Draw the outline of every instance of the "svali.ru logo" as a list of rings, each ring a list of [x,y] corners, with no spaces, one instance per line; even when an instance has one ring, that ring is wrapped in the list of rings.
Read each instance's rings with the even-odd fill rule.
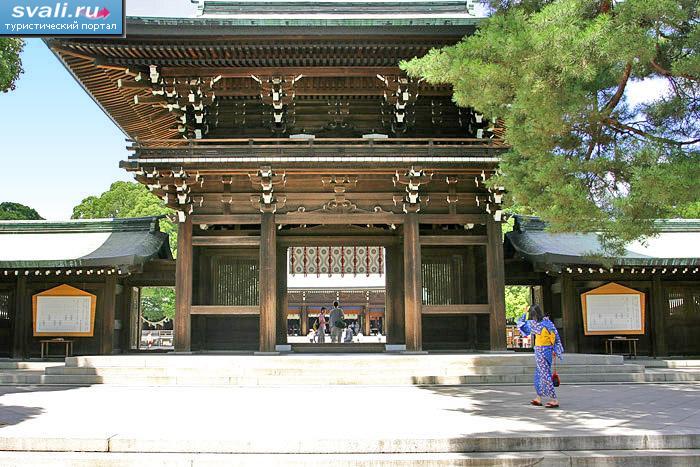
[[[106,19],[110,14],[109,9],[99,6],[76,6],[75,9],[69,9],[68,3],[62,3],[58,2],[53,6],[28,6],[18,5],[13,7],[12,12],[12,17],[17,18],[76,18],[83,17],[91,19]]]

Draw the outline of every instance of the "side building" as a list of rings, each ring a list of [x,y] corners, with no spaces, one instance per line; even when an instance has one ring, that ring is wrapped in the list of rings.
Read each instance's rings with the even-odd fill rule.
[[[43,221],[0,221],[0,356],[19,358],[37,357],[40,353],[40,339],[51,339],[36,334],[69,336],[80,334],[74,341],[74,354],[110,354],[130,349],[130,328],[138,325],[138,315],[132,313],[132,288],[149,285],[173,285],[174,263],[168,241],[168,235],[159,230],[159,217],[133,219],[72,220],[63,222]],[[37,301],[39,296],[71,298],[77,296],[93,297],[92,322],[79,323],[74,313],[75,307],[61,309],[61,299],[57,300],[49,316],[37,315]],[[52,322],[38,322],[36,318],[48,320]]]
[[[596,234],[547,232],[545,223],[536,218],[516,216],[514,230],[506,234],[504,250],[507,284],[512,285],[526,285],[535,287],[535,299],[551,312],[556,325],[561,328],[565,346],[569,352],[600,353],[605,352],[606,340],[619,335],[637,339],[638,353],[655,356],[700,354],[700,219],[658,221],[659,234],[644,241],[629,244],[621,254],[613,255],[607,254],[600,243]],[[640,293],[643,311],[641,326],[643,333],[627,334],[623,331],[591,332],[584,320],[582,295],[611,285]],[[621,313],[622,309],[610,311]]]

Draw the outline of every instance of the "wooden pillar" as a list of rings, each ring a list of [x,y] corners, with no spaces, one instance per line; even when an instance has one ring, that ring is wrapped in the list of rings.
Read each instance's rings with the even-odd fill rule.
[[[287,263],[286,248],[280,247],[276,249],[276,267],[277,285],[276,289],[277,319],[277,326],[276,324],[277,336],[276,343],[282,345],[287,344],[288,316],[287,281]]]
[[[489,312],[490,318],[490,349],[499,351],[506,350],[505,285],[502,232],[501,223],[495,221],[489,216],[487,222],[487,237],[488,241],[487,250],[487,267],[488,289]]]
[[[551,315],[553,311],[554,305],[553,307],[552,286],[552,280],[550,276],[546,276],[542,284],[542,303],[543,309]]]
[[[578,307],[577,302],[578,298],[572,279],[569,275],[561,275],[561,304],[564,334],[564,339],[563,343],[565,351],[571,353],[579,352],[578,337],[579,332],[578,325]]]
[[[308,334],[308,307],[304,305],[301,307],[300,314],[300,335],[305,336]]]
[[[259,271],[260,277],[259,283],[260,303],[260,333],[259,348],[260,352],[275,352],[276,337],[277,283],[276,236],[276,230],[274,213],[264,212],[261,216],[261,229]]]
[[[189,216],[185,221],[178,224],[178,237],[177,244],[178,248],[176,262],[176,313],[174,323],[174,346],[176,352],[189,352],[191,349],[191,314],[193,283],[193,258],[192,235],[192,224],[191,219]]]
[[[404,224],[404,249],[403,253],[405,329],[406,350],[411,351],[422,351],[422,298],[421,253],[418,218],[416,213],[407,213]]]
[[[142,325],[141,327],[140,310],[140,299],[141,291],[140,287],[130,287],[129,314],[129,340],[126,349],[129,350],[136,350],[139,348]]]
[[[386,279],[385,296],[385,314],[384,333],[387,337],[387,344],[401,344],[405,343],[405,329],[404,325],[405,319],[403,300],[403,277],[402,270],[403,262],[402,247],[395,245],[385,248]]]
[[[653,276],[650,301],[651,303],[651,322],[653,349],[653,356],[668,356],[668,350],[666,340],[666,328],[665,323],[667,302],[665,298],[660,276]]]
[[[102,329],[100,345],[100,353],[103,355],[111,355],[113,352],[114,344],[113,340],[114,334],[114,325],[116,313],[116,281],[117,277],[113,274],[105,275],[105,286],[103,290],[102,305]]]
[[[368,337],[371,333],[370,312],[367,306],[363,306],[362,312],[363,322],[363,334]]]
[[[466,300],[458,303],[466,303],[468,304],[477,303],[477,271],[474,247],[467,247],[464,266],[466,283],[464,289],[466,296]],[[478,317],[475,315],[469,315],[466,317],[467,323],[467,332],[465,337],[467,345],[467,349],[476,350],[478,346],[477,338],[478,336]]]
[[[130,324],[131,318],[130,312],[131,302],[131,286],[125,281],[123,281],[121,290],[120,311],[121,328],[119,334],[119,345],[120,353],[128,353],[129,349],[131,328]]]
[[[23,275],[17,277],[16,285],[14,293],[13,339],[12,354],[12,358],[23,359],[29,357],[29,353],[27,337],[30,332],[29,328],[33,325],[31,309],[28,305],[30,301],[27,288],[27,277]]]

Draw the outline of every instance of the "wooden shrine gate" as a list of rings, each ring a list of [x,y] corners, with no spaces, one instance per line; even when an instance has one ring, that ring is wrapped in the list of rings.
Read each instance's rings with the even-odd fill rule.
[[[501,349],[505,347],[503,300],[503,274],[500,243],[500,226],[490,216],[475,214],[450,215],[406,214],[336,215],[292,214],[293,221],[286,214],[264,213],[260,215],[192,215],[179,225],[177,284],[178,291],[175,344],[177,351],[204,350],[258,350],[268,353],[287,341],[287,248],[294,245],[322,246],[383,246],[386,252],[386,282],[385,326],[389,344],[405,344],[407,350],[436,349]],[[312,229],[294,226],[320,222]],[[252,224],[255,217],[260,219],[260,225]],[[467,230],[462,226],[470,224],[474,226]]]
[[[129,138],[131,155],[120,164],[178,214],[176,350],[247,348],[270,352],[283,342],[286,268],[284,249],[291,245],[367,245],[368,239],[387,248],[388,299],[387,318],[391,339],[411,350],[438,347],[506,349],[501,222],[502,189],[489,183],[505,150],[502,122],[473,108],[454,105],[451,87],[410,78],[399,67],[400,61],[426,54],[429,50],[453,44],[474,31],[479,21],[463,1],[444,2],[438,10],[432,2],[350,2],[342,8],[302,2],[249,2],[233,5],[203,1],[201,10],[186,18],[127,18],[127,37],[107,40],[91,38],[54,38],[46,41],[56,55]],[[286,17],[281,20],[274,11],[284,7]]]

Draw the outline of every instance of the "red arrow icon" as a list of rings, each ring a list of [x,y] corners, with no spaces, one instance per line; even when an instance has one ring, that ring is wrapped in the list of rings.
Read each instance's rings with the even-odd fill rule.
[[[106,8],[102,8],[97,14],[95,17],[96,18],[106,18],[110,15],[110,11]]]

